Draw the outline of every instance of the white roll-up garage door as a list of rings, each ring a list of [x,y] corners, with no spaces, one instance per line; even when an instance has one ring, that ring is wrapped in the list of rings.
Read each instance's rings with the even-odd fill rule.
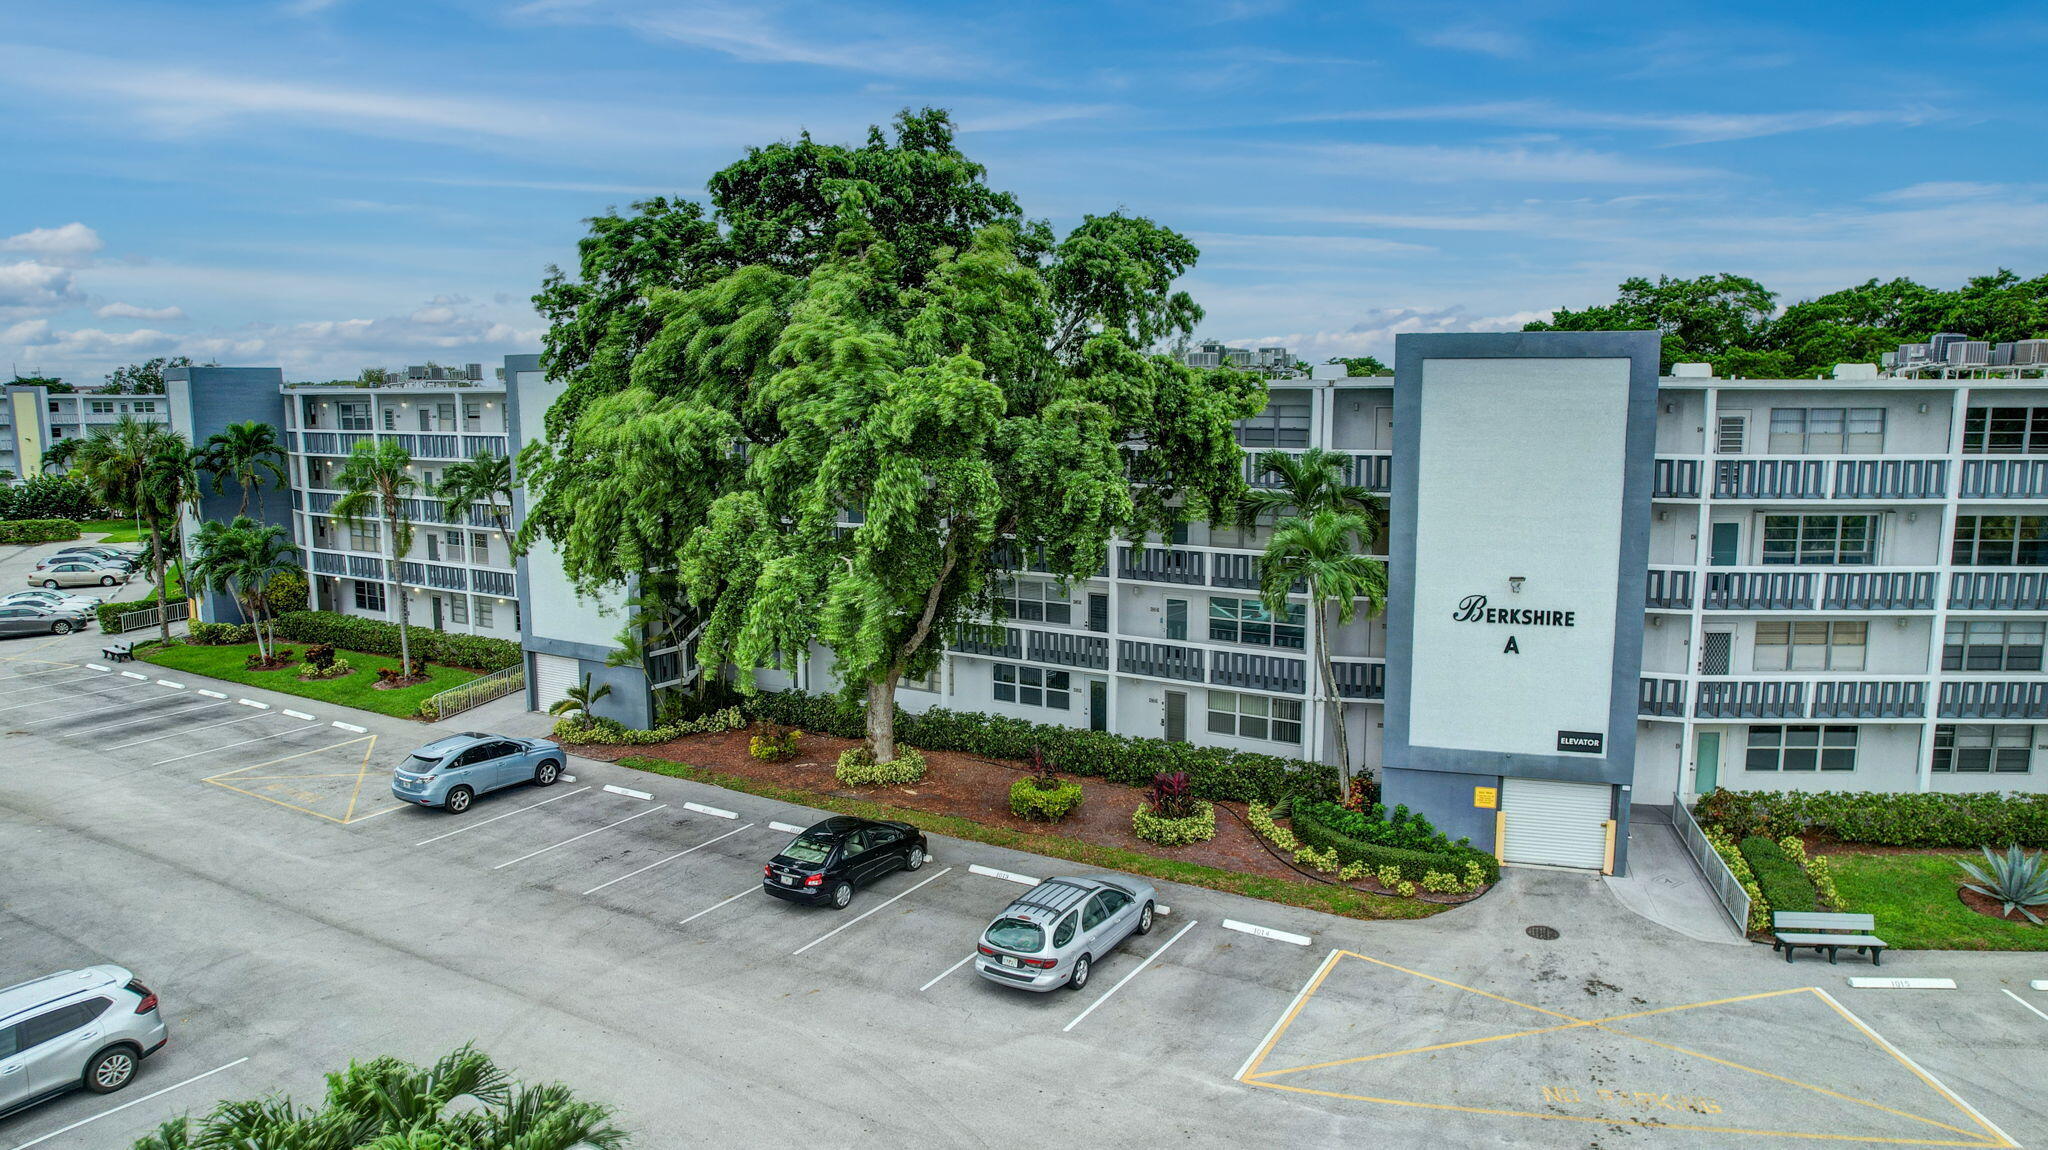
[[[1603,869],[1606,856],[1606,823],[1610,814],[1611,788],[1609,784],[1587,784],[1510,777],[1503,780],[1502,811],[1505,818],[1503,861],[1595,870]]]
[[[569,689],[580,683],[580,664],[576,659],[537,653],[533,656],[535,662],[534,671],[538,709],[545,710],[565,697]]]

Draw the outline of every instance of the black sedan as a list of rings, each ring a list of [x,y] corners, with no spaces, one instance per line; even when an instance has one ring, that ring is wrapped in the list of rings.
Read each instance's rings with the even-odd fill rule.
[[[763,888],[770,894],[789,901],[841,909],[850,904],[854,890],[898,869],[918,871],[929,858],[925,836],[913,826],[902,822],[870,820],[839,815],[817,824],[793,838],[764,868]]]

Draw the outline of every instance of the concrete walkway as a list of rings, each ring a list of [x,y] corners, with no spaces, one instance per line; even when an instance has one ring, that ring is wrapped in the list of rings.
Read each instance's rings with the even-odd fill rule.
[[[1604,878],[1604,883],[1622,905],[1644,919],[1698,941],[1742,945],[1746,942],[1710,891],[1673,827],[1668,822],[1632,818],[1629,839],[1629,876]]]

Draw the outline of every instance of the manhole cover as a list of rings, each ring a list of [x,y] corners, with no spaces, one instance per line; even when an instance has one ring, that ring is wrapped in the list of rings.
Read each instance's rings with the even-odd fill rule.
[[[1525,928],[1525,933],[1532,938],[1546,941],[1555,940],[1560,937],[1560,932],[1555,928],[1544,925],[1533,925]]]

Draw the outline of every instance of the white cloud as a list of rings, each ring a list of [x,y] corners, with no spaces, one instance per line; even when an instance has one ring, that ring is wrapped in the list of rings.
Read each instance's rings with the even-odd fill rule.
[[[69,269],[30,260],[0,265],[0,318],[13,318],[60,310],[83,302],[83,297],[75,285],[73,272]]]
[[[93,255],[104,248],[104,243],[93,229],[78,221],[53,228],[37,228],[11,236],[0,242],[0,250],[29,253],[38,259],[49,263],[75,266],[89,262]]]
[[[548,22],[608,24],[623,27],[641,35],[697,47],[753,63],[808,65],[854,71],[923,77],[984,71],[991,66],[912,28],[894,33],[881,28],[880,14],[865,5],[848,8],[849,17],[835,19],[830,8],[811,9],[795,19],[782,20],[775,4],[700,2],[679,5],[638,0],[534,0],[514,10],[513,16]]]
[[[1493,56],[1499,58],[1514,58],[1527,55],[1529,51],[1528,41],[1516,31],[1494,25],[1467,24],[1436,29],[1418,34],[1416,39],[1424,45]]]
[[[1925,107],[1886,109],[1817,109],[1762,113],[1612,111],[1564,107],[1547,101],[1521,100],[1363,109],[1296,117],[1287,122],[1467,122],[1547,129],[1571,128],[1665,133],[1679,144],[1722,142],[1825,129],[1878,126],[1918,126],[1942,118],[1941,112]]]
[[[1360,143],[1300,146],[1297,150],[1308,164],[1325,172],[1420,183],[1491,181],[1522,183],[1674,183],[1728,177],[1728,173],[1716,169],[1636,160],[1619,154],[1573,148],[1497,147]]]
[[[1517,331],[1527,322],[1548,318],[1551,311],[1523,311],[1500,315],[1475,315],[1461,305],[1435,308],[1387,307],[1374,309],[1351,326],[1336,330],[1300,331],[1244,337],[1233,342],[1285,345],[1302,358],[1314,363],[1335,356],[1372,354],[1391,364],[1395,338],[1398,334],[1485,331]]]
[[[181,307],[173,306],[154,308],[140,306],[116,301],[97,308],[96,315],[101,318],[121,318],[158,321],[184,320],[187,316]]]
[[[68,357],[93,357],[111,354],[153,353],[174,350],[179,344],[179,337],[167,332],[147,328],[124,332],[111,332],[98,329],[55,329],[40,321],[40,327],[22,334],[19,342],[24,347],[46,350]],[[11,329],[6,335],[13,338],[16,329]]]

